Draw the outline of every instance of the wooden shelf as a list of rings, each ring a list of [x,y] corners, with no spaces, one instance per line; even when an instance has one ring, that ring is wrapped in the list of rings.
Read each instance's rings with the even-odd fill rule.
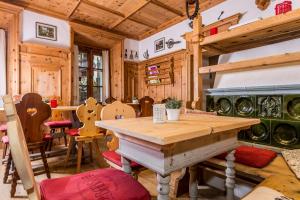
[[[199,68],[199,72],[200,74],[204,74],[218,72],[230,71],[246,69],[252,69],[266,67],[271,67],[275,65],[279,65],[284,64],[286,67],[286,64],[296,63],[300,63],[300,52],[295,52],[297,53],[288,53],[280,55],[272,56],[261,58],[243,61],[238,62],[221,64]]]
[[[202,47],[208,51],[218,52],[218,54],[230,53],[233,52],[267,45],[293,39],[300,37],[300,9],[299,9],[280,15],[274,16],[261,20],[245,25],[238,27],[234,29],[219,33],[215,35],[205,37],[200,44]]]

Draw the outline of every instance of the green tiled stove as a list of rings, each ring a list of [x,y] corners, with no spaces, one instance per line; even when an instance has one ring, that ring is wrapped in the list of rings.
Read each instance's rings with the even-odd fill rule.
[[[244,88],[212,89],[207,90],[206,101],[206,110],[210,112],[215,111],[220,115],[225,116],[231,116],[253,118],[261,118],[261,124],[253,126],[250,129],[239,132],[239,139],[244,141],[261,144],[283,148],[291,149],[300,148],[300,85],[289,85],[287,86],[253,87]]]

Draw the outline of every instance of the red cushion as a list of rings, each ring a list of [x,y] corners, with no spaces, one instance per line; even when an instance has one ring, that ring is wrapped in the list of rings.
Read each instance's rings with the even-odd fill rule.
[[[121,156],[114,151],[106,151],[102,153],[103,157],[109,161],[119,166],[120,167],[122,167],[121,158]],[[139,167],[143,167],[137,163],[132,161],[131,163],[131,167],[134,168]]]
[[[6,124],[2,124],[1,126],[0,124],[0,131],[4,132],[7,131],[7,125]]]
[[[70,129],[66,131],[66,135],[67,134],[70,136],[79,136],[79,129]]]
[[[42,200],[103,200],[101,199],[110,200],[150,200],[150,196],[148,191],[138,182],[129,175],[120,170],[110,168],[108,169],[101,169],[87,172],[75,175],[54,179],[47,179],[43,181],[40,185],[41,194]]]
[[[50,127],[51,128],[59,128],[68,127],[72,127],[72,122],[69,120],[64,120],[62,121],[50,121],[45,123],[45,125]]]
[[[277,157],[277,153],[273,151],[254,147],[246,146],[241,146],[237,148],[236,147],[235,157],[235,161],[238,163],[257,168],[262,168],[268,165],[273,159]],[[222,154],[215,157],[221,159],[226,159],[227,153]]]
[[[53,138],[50,133],[45,133],[43,137],[44,142],[45,141],[53,139]]]
[[[8,136],[3,136],[1,139],[2,143],[7,144],[9,144],[9,140]]]

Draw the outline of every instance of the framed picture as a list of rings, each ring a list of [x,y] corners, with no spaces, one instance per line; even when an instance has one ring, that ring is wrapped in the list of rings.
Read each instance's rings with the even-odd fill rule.
[[[41,23],[40,22],[36,22],[36,38],[44,39],[48,40],[57,41],[57,27],[52,25]]]
[[[165,38],[164,37],[159,39],[154,42],[155,52],[157,52],[161,51],[165,49]]]

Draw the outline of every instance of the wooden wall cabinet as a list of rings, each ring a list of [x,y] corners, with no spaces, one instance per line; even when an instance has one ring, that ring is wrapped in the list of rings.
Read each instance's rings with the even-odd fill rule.
[[[20,90],[21,94],[32,92],[38,93],[45,98],[49,98],[52,96],[60,96],[64,105],[70,105],[71,101],[71,64],[70,51],[69,49],[49,47],[40,45],[32,44],[21,44],[20,47]]]
[[[138,82],[139,78],[138,74],[139,72],[138,67],[138,63],[129,61],[125,61],[124,64],[124,86],[125,86],[124,90],[125,96],[124,100],[126,101],[130,101],[131,103],[132,97],[138,97]]]

